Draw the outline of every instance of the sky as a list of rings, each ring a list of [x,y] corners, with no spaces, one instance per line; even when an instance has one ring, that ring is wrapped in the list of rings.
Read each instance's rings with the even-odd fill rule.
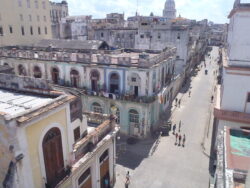
[[[175,0],[177,12],[177,16],[181,15],[183,17],[190,19],[194,19],[198,20],[207,19],[216,23],[227,23],[228,21],[227,17],[229,14],[233,6],[234,0]],[[125,17],[134,16],[137,9],[137,0],[67,0],[69,8],[69,15],[91,15],[95,18],[104,18],[107,13],[115,12],[120,13],[124,13]],[[154,15],[160,15],[161,17],[163,8],[164,8],[165,0],[138,0],[138,11],[140,15],[149,16],[152,11]],[[250,0],[242,0],[243,3],[249,2]],[[56,2],[61,2],[61,0],[52,0]]]

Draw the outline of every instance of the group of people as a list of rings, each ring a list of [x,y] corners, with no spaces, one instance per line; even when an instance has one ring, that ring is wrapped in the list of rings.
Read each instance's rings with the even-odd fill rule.
[[[181,146],[181,143],[183,147],[185,146],[186,136],[184,133],[182,136],[181,131],[181,123],[182,125],[181,121],[179,122],[178,133],[176,130],[176,124],[173,125],[173,136],[174,134],[176,138],[175,145]],[[179,140],[179,144],[178,142]]]

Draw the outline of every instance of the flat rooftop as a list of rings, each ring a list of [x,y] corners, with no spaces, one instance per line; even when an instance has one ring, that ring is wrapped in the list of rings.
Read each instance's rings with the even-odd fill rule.
[[[19,116],[17,115],[26,111],[28,111],[27,112],[32,109],[36,109],[49,103],[54,99],[51,97],[47,97],[36,95],[32,95],[10,91],[2,89],[0,89],[0,113],[3,115]]]
[[[227,168],[232,169],[236,169],[248,171],[250,168],[250,130],[243,130],[229,129],[228,127],[226,137],[226,154]]]

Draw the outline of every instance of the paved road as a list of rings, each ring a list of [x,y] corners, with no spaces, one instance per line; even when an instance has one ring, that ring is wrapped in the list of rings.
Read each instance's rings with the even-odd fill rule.
[[[130,169],[131,177],[131,181],[130,188],[207,188],[209,181],[209,158],[204,153],[201,144],[206,137],[206,143],[210,143],[210,134],[207,139],[207,131],[212,132],[209,128],[209,121],[212,105],[210,101],[212,94],[215,82],[213,71],[216,67],[215,60],[210,64],[211,59],[207,58],[206,63],[208,71],[208,75],[204,75],[204,65],[201,71],[199,71],[197,76],[193,77],[190,85],[191,97],[188,96],[188,92],[184,94],[178,94],[177,98],[181,98],[181,107],[173,109],[173,113],[171,118],[173,122],[178,124],[181,119],[182,122],[181,133],[186,135],[186,143],[185,147],[177,146],[175,144],[175,138],[172,134],[168,137],[161,137],[160,141],[154,153],[144,158],[136,168]],[[124,187],[124,181],[123,179],[127,169],[128,169],[121,165],[117,165],[117,182],[114,188],[120,188]],[[212,52],[212,60],[217,58],[218,54],[218,49],[214,48]],[[128,157],[128,161],[134,162],[132,155]],[[138,147],[143,148],[143,145]]]

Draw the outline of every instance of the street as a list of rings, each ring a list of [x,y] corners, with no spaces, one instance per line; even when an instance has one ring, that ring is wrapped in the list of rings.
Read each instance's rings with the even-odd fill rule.
[[[182,124],[180,133],[186,135],[186,140],[185,147],[175,145],[175,137],[171,132],[170,136],[160,138],[158,143],[154,142],[151,145],[149,141],[143,141],[133,146],[128,146],[127,151],[123,154],[122,159],[118,159],[116,167],[117,179],[115,188],[123,188],[127,170],[129,170],[131,175],[129,187],[134,188],[207,188],[209,184],[209,157],[212,127],[211,124],[211,111],[213,107],[213,103],[211,103],[211,96],[214,95],[215,79],[216,77],[213,73],[217,66],[218,48],[214,47],[211,56],[212,61],[210,64],[210,58],[206,57],[206,68],[209,74],[205,75],[204,63],[197,75],[191,78],[190,88],[191,96],[189,97],[188,91],[184,93],[180,92],[176,97],[181,100],[180,108],[173,105],[171,119],[173,124],[176,124],[178,130],[179,120]]]

